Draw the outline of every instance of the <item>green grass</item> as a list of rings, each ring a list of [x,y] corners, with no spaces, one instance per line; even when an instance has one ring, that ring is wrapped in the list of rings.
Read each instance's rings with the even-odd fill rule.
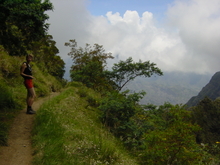
[[[0,146],[8,145],[7,144],[8,132],[10,125],[12,122],[15,115],[17,111],[15,110],[18,109],[20,107],[18,102],[16,102],[16,99],[15,99],[13,90],[8,87],[4,81],[0,80],[0,92],[1,90],[0,97],[0,122],[1,120],[0,127]]]
[[[26,107],[26,98],[27,92],[23,84],[23,79],[20,75],[20,68],[21,64],[25,61],[25,57],[20,57],[10,56],[6,53],[0,44],[0,122],[1,120],[0,127],[0,146],[7,145],[8,131],[12,123],[14,118],[20,110]],[[35,78],[34,83],[37,97],[46,96],[52,91],[58,91],[62,88],[62,84],[58,81],[52,76],[45,72],[43,73],[38,66],[40,64],[35,64],[33,61],[33,69]]]
[[[125,165],[133,165],[138,163],[126,152],[119,140],[114,138],[99,121],[99,112],[94,108],[95,106],[90,106],[92,99],[92,105],[98,100],[98,96],[93,91],[82,86],[74,87],[74,85],[69,87],[58,96],[45,103],[38,111],[35,122],[33,133],[33,142],[35,150],[34,164],[39,165],[70,165],[74,164],[81,165],[100,165],[107,164],[116,165],[120,164]],[[80,96],[83,90],[83,97]]]

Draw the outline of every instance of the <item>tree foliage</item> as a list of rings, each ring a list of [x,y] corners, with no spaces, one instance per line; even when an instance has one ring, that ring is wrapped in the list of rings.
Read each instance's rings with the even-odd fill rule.
[[[59,51],[57,47],[56,48],[56,43],[51,35],[46,35],[46,36],[40,39],[39,41],[33,42],[32,47],[32,51],[35,56],[35,61],[36,61],[43,64],[41,69],[44,71],[46,71],[57,78],[62,79],[65,72],[64,67],[65,69],[65,64],[63,60],[62,60],[60,56],[58,56]]]
[[[85,84],[89,87],[96,89],[106,85],[106,81],[104,75],[103,77],[103,72],[105,67],[107,63],[106,60],[110,58],[111,59],[114,57],[109,53],[105,53],[105,51],[101,45],[96,44],[92,47],[88,44],[85,45],[87,46],[83,49],[82,47],[77,48],[77,42],[74,40],[70,40],[70,42],[64,44],[67,46],[71,47],[71,52],[68,53],[69,57],[70,55],[73,61],[73,64],[70,71],[72,81],[77,81],[81,82]]]
[[[43,2],[40,0],[0,0],[0,17],[1,21],[0,22],[0,44],[3,45],[10,55],[15,55],[19,56],[26,53],[27,49],[29,49],[31,45],[32,41],[36,41],[40,39],[45,36],[47,30],[49,25],[44,22],[49,18],[45,13],[45,11],[52,10],[52,4],[47,0]]]
[[[121,139],[130,152],[137,156],[140,164],[156,164],[161,165],[165,164],[182,165],[186,165],[208,163],[208,164],[218,160],[213,160],[213,156],[202,146],[196,142],[196,135],[201,129],[197,124],[192,122],[192,112],[187,110],[181,105],[173,105],[166,103],[158,107],[154,105],[144,105],[140,106],[138,102],[145,93],[138,93],[130,94],[121,92],[121,94],[116,91],[107,94],[101,101],[99,108],[101,111],[101,120],[109,129],[115,135]]]
[[[192,124],[192,119],[191,112],[186,110],[183,106],[179,105],[172,105],[166,102],[163,106],[155,107],[151,106],[145,114],[146,122],[148,122],[151,127],[143,136],[143,140],[144,142],[142,146],[143,150],[140,151],[141,156],[140,157],[142,164],[155,164],[162,165],[166,164],[181,165],[186,165],[197,164],[201,161],[210,161],[210,159],[206,159],[205,156],[207,153],[203,152],[200,145],[196,143],[196,137],[195,133],[199,131],[200,127],[196,124]]]
[[[145,92],[135,93],[131,94],[127,93],[130,91],[125,91],[119,94],[116,90],[115,92],[108,93],[103,99],[100,104],[99,109],[100,109],[102,113],[101,118],[102,122],[108,127],[109,127],[112,132],[119,137],[121,136],[125,139],[127,139],[129,132],[131,133],[130,128],[135,125],[133,125],[131,119],[131,117],[135,115],[136,113],[138,102],[142,99],[145,94]]]
[[[113,66],[111,71],[106,71],[105,73],[107,77],[111,80],[119,91],[130,81],[134,80],[135,78],[139,76],[150,77],[154,74],[161,75],[163,74],[161,70],[157,67],[156,68],[156,64],[152,63],[149,61],[142,62],[140,59],[138,63],[137,61],[136,64],[130,56],[126,61],[121,61]]]
[[[148,61],[144,62],[140,61],[135,64],[130,56],[126,61],[121,61],[113,66],[111,71],[105,68],[107,63],[106,62],[107,59],[112,59],[111,53],[105,53],[104,47],[97,44],[94,44],[93,49],[88,43],[84,49],[81,47],[77,49],[77,44],[75,40],[70,40],[70,42],[64,45],[71,47],[71,51],[67,54],[73,59],[73,64],[71,68],[71,77],[73,81],[79,81],[85,84],[89,87],[95,87],[93,88],[111,86],[111,89],[115,89],[119,91],[130,81],[134,80],[138,76],[150,77],[154,74],[161,75],[163,74],[161,70],[155,64]]]
[[[202,130],[197,134],[197,140],[199,143],[203,143],[205,144],[207,143],[211,145],[216,143],[220,141],[220,99],[215,99],[217,100],[213,101],[207,97],[205,98],[199,102],[199,104],[191,109],[193,113],[194,122],[201,126]]]

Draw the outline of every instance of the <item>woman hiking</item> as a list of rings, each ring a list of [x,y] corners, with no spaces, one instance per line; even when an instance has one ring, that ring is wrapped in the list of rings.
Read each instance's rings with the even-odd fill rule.
[[[27,105],[27,112],[25,113],[30,114],[35,114],[36,112],[32,109],[32,105],[36,96],[33,84],[33,81],[34,77],[32,75],[32,70],[30,64],[31,60],[32,62],[33,56],[32,54],[28,54],[26,57],[26,62],[22,62],[24,63],[22,64],[20,70],[20,74],[24,79],[24,84],[27,90],[27,97],[26,101]]]

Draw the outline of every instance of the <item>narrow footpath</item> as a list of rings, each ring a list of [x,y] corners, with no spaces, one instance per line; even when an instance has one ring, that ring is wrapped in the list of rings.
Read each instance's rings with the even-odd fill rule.
[[[32,163],[31,164],[33,157],[33,152],[31,144],[31,132],[33,125],[35,115],[27,115],[26,113],[26,109],[23,109],[17,116],[15,119],[9,132],[8,142],[8,146],[6,146],[0,147],[0,165],[31,165]],[[46,101],[55,96],[59,94],[57,93],[52,93],[48,96],[44,98],[40,98],[35,101],[33,105],[33,109],[36,111],[38,110],[44,101]]]

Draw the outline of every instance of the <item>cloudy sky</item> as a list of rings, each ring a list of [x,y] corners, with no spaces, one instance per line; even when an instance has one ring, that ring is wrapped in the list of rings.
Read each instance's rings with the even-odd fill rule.
[[[48,21],[50,24],[49,34],[53,35],[54,38],[60,51],[60,56],[65,60],[67,72],[65,76],[68,76],[68,70],[72,63],[71,58],[66,54],[71,50],[63,44],[71,39],[76,39],[79,46],[84,47],[87,42],[91,45],[95,43],[103,46],[106,52],[110,52],[116,57],[115,60],[124,60],[131,56],[136,61],[150,61],[156,63],[159,68],[164,72],[176,71],[191,72],[202,74],[213,74],[220,70],[220,0],[128,0],[50,0],[54,6],[54,10],[46,13],[51,17]]]

